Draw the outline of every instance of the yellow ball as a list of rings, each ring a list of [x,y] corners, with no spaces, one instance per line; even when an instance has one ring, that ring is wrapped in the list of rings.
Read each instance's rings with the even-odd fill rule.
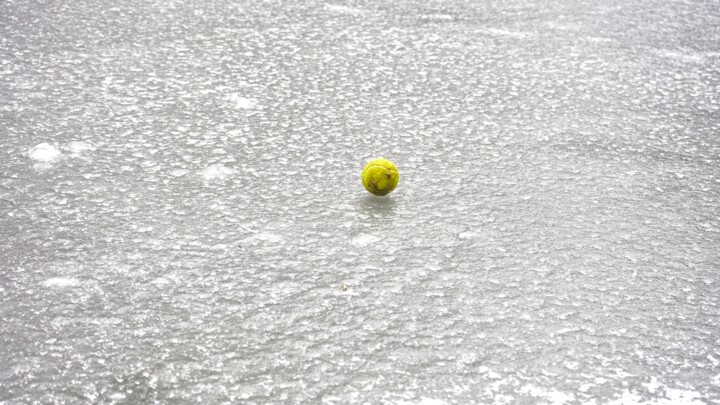
[[[362,174],[362,182],[367,191],[375,195],[383,196],[394,190],[398,183],[399,179],[399,173],[397,168],[393,163],[386,159],[379,158],[371,160],[364,168]]]

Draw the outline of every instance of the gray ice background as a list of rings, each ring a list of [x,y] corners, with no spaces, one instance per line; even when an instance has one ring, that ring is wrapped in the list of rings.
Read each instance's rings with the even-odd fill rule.
[[[641,0],[565,1],[348,1],[0,0],[0,403],[83,404],[297,403],[440,404],[720,404],[720,3],[716,1]],[[373,198],[360,186],[360,171],[366,160],[381,156],[393,160],[402,172],[398,189],[387,198]]]

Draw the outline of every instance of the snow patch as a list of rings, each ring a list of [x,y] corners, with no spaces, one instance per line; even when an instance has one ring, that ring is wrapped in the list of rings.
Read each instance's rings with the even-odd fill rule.
[[[643,383],[642,385],[646,387],[649,392],[654,394],[661,386],[660,382],[659,384],[656,377],[652,377],[650,382],[648,383]]]
[[[442,400],[431,398],[425,397],[421,397],[421,398],[419,402],[409,401],[400,401],[396,403],[399,405],[447,405],[447,402]]]
[[[59,277],[54,277],[46,280],[43,284],[47,287],[70,287],[80,285],[79,280],[73,278]]]
[[[668,399],[667,404],[682,405],[702,405],[705,403],[702,399],[702,395],[698,391],[670,388],[666,388],[665,392]]]
[[[72,141],[63,145],[59,146],[55,143],[41,143],[29,149],[27,155],[30,159],[36,162],[34,167],[39,170],[50,169],[58,161],[63,158],[63,151],[68,152],[70,158],[75,158],[88,151],[96,149],[89,143],[77,141]]]
[[[547,389],[533,385],[529,384],[524,386],[520,389],[521,392],[532,396],[536,398],[541,398],[547,400],[550,404],[557,405],[561,405],[575,400],[575,396],[571,394],[566,393],[553,389]]]
[[[259,242],[272,243],[281,243],[284,238],[280,235],[272,233],[266,232],[262,232],[251,236],[241,241],[242,243],[247,244],[254,244]]]
[[[283,240],[283,237],[279,235],[270,233],[260,233],[256,235],[254,235],[253,239],[262,241],[267,242],[279,242]]]
[[[365,13],[365,10],[338,4],[327,4],[326,7],[327,10],[332,12],[344,14],[351,14],[356,15]]]
[[[158,277],[150,281],[150,283],[155,285],[158,286],[163,286],[168,285],[173,283],[173,281],[165,277]]]
[[[461,232],[458,236],[459,238],[464,240],[468,239],[472,239],[478,237],[479,235],[480,234],[474,231],[464,231],[466,232]]]
[[[651,51],[658,56],[665,58],[673,59],[680,61],[684,63],[702,63],[706,60],[703,54],[689,50],[674,50],[658,48],[652,48]]]
[[[351,244],[352,244],[356,246],[363,247],[368,246],[381,240],[381,238],[374,235],[365,234],[361,234],[351,240]]]
[[[423,397],[419,403],[417,404],[420,405],[446,405],[447,403],[448,402],[442,400],[431,398]]]
[[[41,143],[29,149],[28,153],[28,157],[33,160],[40,162],[51,162],[59,159],[62,154],[58,147],[52,144],[48,143]]]
[[[485,366],[480,366],[477,371],[481,374],[485,374],[488,378],[493,379],[500,379],[501,375],[493,371],[487,367]]]
[[[232,169],[224,166],[220,164],[214,164],[209,166],[201,172],[202,177],[206,180],[211,180],[224,179],[232,175],[235,171]]]
[[[527,33],[519,31],[513,31],[504,29],[496,28],[488,28],[483,31],[492,36],[498,36],[519,39],[525,39],[528,35]]]
[[[608,405],[704,405],[701,394],[695,391],[689,390],[670,388],[664,387],[665,398],[654,398],[645,400],[641,395],[635,392],[631,392],[627,389],[622,393],[621,397],[608,403]],[[663,387],[661,384],[650,382],[653,389]]]
[[[237,109],[255,109],[258,105],[257,100],[243,97],[238,94],[232,94],[229,98],[230,101],[234,103],[234,107]]]
[[[432,14],[427,14],[420,16],[420,19],[424,21],[437,22],[448,21],[452,21],[456,19],[455,16],[448,14],[439,13],[436,13]]]
[[[86,152],[95,150],[94,146],[86,142],[78,141],[72,141],[64,145],[63,149],[67,150],[71,154],[75,156],[82,154]]]

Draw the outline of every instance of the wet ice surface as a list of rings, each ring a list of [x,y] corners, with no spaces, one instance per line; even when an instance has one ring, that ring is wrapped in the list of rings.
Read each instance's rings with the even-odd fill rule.
[[[720,402],[720,22],[718,4],[674,1],[538,2],[324,2],[13,1],[0,4],[0,402],[87,403],[416,403],[695,404]],[[383,156],[395,161],[402,173],[398,189],[387,198],[369,197],[360,183],[360,170],[368,159]]]

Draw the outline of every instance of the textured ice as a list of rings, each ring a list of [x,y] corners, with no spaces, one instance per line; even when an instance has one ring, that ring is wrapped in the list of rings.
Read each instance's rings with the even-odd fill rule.
[[[274,403],[701,404],[720,403],[720,12],[717,1],[648,0],[560,1],[379,0],[375,1],[13,1],[0,3],[0,403],[161,403]],[[358,177],[368,159],[381,156],[394,160],[402,175],[397,190],[384,199],[368,195]]]

